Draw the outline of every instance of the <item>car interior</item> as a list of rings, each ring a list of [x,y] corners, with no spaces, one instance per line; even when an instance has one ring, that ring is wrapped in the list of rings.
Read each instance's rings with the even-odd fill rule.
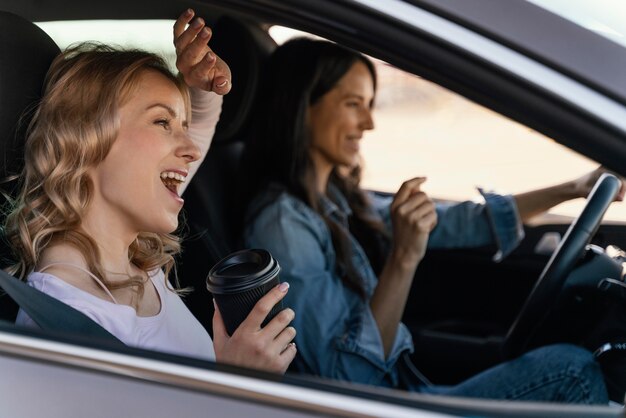
[[[525,226],[525,240],[507,259],[499,263],[492,262],[493,248],[430,251],[419,267],[403,319],[413,334],[416,350],[413,356],[414,364],[433,382],[443,384],[455,383],[503,360],[507,355],[503,352],[507,337],[520,312],[527,308],[527,298],[537,287],[537,279],[544,276],[552,254],[538,254],[534,249],[545,234],[555,232],[565,235],[570,225],[566,223],[546,223]],[[246,143],[254,134],[252,127],[254,105],[265,60],[277,45],[267,32],[268,24],[216,8],[198,5],[204,16],[213,16],[211,25],[216,36],[211,42],[213,49],[229,64],[234,78],[233,89],[225,98],[221,117],[208,155],[185,192],[183,252],[178,260],[177,273],[182,287],[192,286],[194,291],[184,299],[191,311],[210,332],[213,313],[211,297],[205,286],[206,276],[213,265],[228,254],[241,248],[239,237],[241,229],[237,186],[241,181],[240,159]],[[609,278],[621,283],[623,254],[610,257],[590,249],[578,260],[579,250],[560,274],[563,286],[550,291],[556,301],[549,311],[534,312],[528,318],[534,323],[525,325],[523,341],[515,343],[517,351],[553,342],[568,341],[586,345],[593,350],[607,341],[601,338],[620,339],[626,317],[620,308],[626,300],[626,293],[619,283],[607,282],[601,287],[600,280]],[[12,13],[0,11],[0,132],[1,174],[6,178],[19,172],[22,146],[29,116],[39,97],[46,70],[59,49],[48,35],[27,19],[35,20],[26,13],[24,18]],[[576,245],[581,248],[588,242],[602,249],[610,244],[626,249],[626,225],[617,222],[598,225],[604,212],[597,208],[594,213],[599,216]],[[13,322],[18,306],[6,295],[0,298],[0,320]],[[174,4],[167,10],[160,10],[157,17],[177,17],[178,4]],[[596,325],[609,316],[615,320],[607,322],[608,334],[599,335]],[[11,261],[4,242],[0,249],[6,267]],[[622,357],[606,364],[605,368],[616,368]],[[623,401],[623,393],[616,388],[612,398]],[[14,181],[3,187],[10,194]],[[618,388],[626,383],[622,381],[615,383]],[[614,191],[605,191],[605,199]]]
[[[60,51],[55,42],[42,30],[19,16],[5,12],[0,12],[0,42],[3,58],[0,67],[0,99],[2,110],[0,114],[0,135],[3,139],[1,147],[2,156],[0,169],[3,180],[19,172],[23,163],[22,153],[24,136],[29,122],[29,116],[40,97],[45,75],[53,59]],[[0,306],[1,318],[14,321],[17,311],[17,306],[14,301],[7,297],[3,297]],[[9,265],[10,256],[6,242],[3,241],[0,252],[4,267]],[[15,186],[15,182],[7,184],[5,180],[4,189],[9,193]],[[23,50],[39,51],[35,54],[24,55]],[[5,201],[6,195],[1,198]]]

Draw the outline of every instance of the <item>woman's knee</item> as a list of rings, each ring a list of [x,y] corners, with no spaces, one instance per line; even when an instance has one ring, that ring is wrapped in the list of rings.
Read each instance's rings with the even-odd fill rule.
[[[579,391],[580,393],[576,395],[577,402],[588,403],[604,403],[609,402],[603,375],[600,366],[595,359],[592,353],[584,348],[570,344],[555,344],[534,350],[526,354],[532,357],[539,363],[543,363],[543,367],[556,371],[560,371],[571,380],[571,388],[574,392]]]
[[[564,368],[568,366],[576,368],[583,368],[589,366],[598,367],[592,353],[586,349],[572,344],[563,343],[561,344],[554,344],[538,348],[524,355],[535,358],[535,361],[544,362],[550,362],[553,366],[561,363]]]

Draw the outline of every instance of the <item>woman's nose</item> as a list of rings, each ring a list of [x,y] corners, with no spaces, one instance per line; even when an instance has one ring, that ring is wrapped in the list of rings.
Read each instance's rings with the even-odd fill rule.
[[[372,109],[365,109],[364,111],[362,123],[362,129],[366,130],[370,130],[374,129],[374,122],[372,113]]]
[[[199,147],[195,143],[188,134],[185,133],[183,142],[176,153],[184,158],[190,163],[196,161],[201,158],[201,151]]]

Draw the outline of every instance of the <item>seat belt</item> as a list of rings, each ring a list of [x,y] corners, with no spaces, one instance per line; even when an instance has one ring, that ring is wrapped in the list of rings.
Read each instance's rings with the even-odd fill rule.
[[[83,313],[64,303],[38,290],[19,280],[0,269],[0,286],[29,316],[42,330],[68,333],[105,340],[114,344],[124,346],[122,342],[101,326]]]

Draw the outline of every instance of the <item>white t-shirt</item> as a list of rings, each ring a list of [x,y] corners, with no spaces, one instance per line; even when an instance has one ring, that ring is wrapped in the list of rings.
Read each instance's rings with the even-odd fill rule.
[[[148,317],[140,317],[132,307],[107,301],[75,287],[50,273],[32,272],[27,278],[27,284],[69,305],[85,314],[127,345],[142,348],[205,359],[215,361],[215,355],[212,341],[208,333],[190,312],[176,293],[166,287],[163,271],[159,269],[150,276],[161,300],[161,308],[159,314]],[[38,327],[30,317],[20,309],[15,324]]]

